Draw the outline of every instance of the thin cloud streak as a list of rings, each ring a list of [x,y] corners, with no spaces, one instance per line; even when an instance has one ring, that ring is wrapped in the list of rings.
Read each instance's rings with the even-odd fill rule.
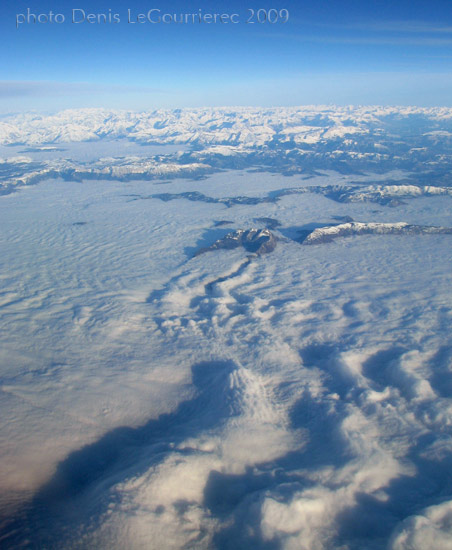
[[[267,36],[271,36],[274,38],[281,38],[309,43],[330,44],[373,45],[380,46],[403,46],[436,47],[452,47],[452,37],[449,39],[421,37],[416,38],[394,37],[390,37],[346,36],[345,37],[326,35],[322,36],[285,34],[279,33],[271,34],[267,33]]]
[[[341,24],[342,23],[329,23],[315,22],[309,23],[309,26],[321,27],[342,30],[357,30],[362,31],[387,32],[421,34],[452,34],[452,26],[447,26],[413,20],[403,21],[371,21]]]
[[[43,97],[62,96],[67,96],[75,94],[79,94],[106,93],[110,94],[137,93],[162,93],[166,94],[170,91],[148,87],[91,83],[77,82],[34,81],[0,81],[0,99],[11,98],[37,96]]]

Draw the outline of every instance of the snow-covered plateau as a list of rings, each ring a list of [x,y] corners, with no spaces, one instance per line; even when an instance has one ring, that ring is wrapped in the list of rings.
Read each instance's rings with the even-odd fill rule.
[[[5,549],[204,550],[452,550],[452,205],[451,164],[452,109],[307,107],[288,109],[199,109],[145,113],[75,110],[52,115],[22,114],[0,119],[0,489],[0,546]]]

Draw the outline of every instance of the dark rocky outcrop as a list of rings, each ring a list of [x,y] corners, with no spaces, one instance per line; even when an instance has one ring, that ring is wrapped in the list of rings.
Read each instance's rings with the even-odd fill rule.
[[[242,229],[229,233],[224,237],[216,241],[208,247],[204,247],[197,252],[196,256],[206,252],[221,249],[234,249],[241,246],[250,253],[261,254],[272,252],[276,246],[277,240],[270,230],[266,229],[259,229],[253,228],[251,229]]]

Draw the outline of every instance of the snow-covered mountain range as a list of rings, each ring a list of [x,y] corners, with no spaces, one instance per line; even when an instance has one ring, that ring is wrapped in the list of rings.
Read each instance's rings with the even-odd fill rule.
[[[213,172],[228,169],[259,168],[287,175],[296,174],[313,175],[319,170],[330,170],[350,174],[404,170],[408,172],[404,189],[385,188],[384,192],[377,187],[371,191],[389,202],[388,194],[404,195],[425,193],[412,185],[428,187],[428,193],[436,193],[435,187],[450,187],[449,173],[452,169],[452,108],[403,108],[361,107],[352,108],[306,107],[270,109],[235,108],[158,111],[143,113],[97,109],[68,110],[52,115],[25,114],[5,117],[0,121],[0,188],[4,194],[15,187],[57,177],[70,180],[97,179],[129,180],[134,179],[167,179],[175,177],[201,177]],[[80,159],[73,156],[69,147],[75,143],[86,143],[95,150],[100,144],[110,144],[115,153]],[[151,146],[160,146],[158,154],[149,150]],[[363,200],[362,196],[355,194],[353,200]],[[135,147],[133,156],[129,152],[132,143]]]
[[[429,141],[438,142],[451,137],[452,123],[452,109],[448,108],[307,106],[288,108],[220,108],[157,110],[150,112],[139,112],[97,109],[71,109],[47,115],[29,113],[4,117],[0,122],[0,144],[23,144],[34,145],[125,138],[145,143],[190,143],[205,146],[213,146],[211,152],[227,153],[229,149],[214,147],[220,145],[239,145],[243,147],[257,147],[277,142],[309,145],[341,139],[347,146],[362,135],[378,135],[383,139],[375,144],[380,153],[385,153],[385,134],[402,122],[404,133],[409,133],[410,124],[423,127],[422,135]]]

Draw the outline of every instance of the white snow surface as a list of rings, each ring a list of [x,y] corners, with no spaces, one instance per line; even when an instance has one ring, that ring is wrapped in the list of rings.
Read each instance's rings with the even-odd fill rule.
[[[22,144],[35,145],[122,138],[126,137],[131,140],[163,144],[200,143],[205,145],[226,144],[240,144],[248,146],[262,146],[279,135],[283,141],[291,137],[297,143],[315,143],[319,141],[369,133],[369,126],[378,128],[386,117],[409,117],[422,116],[432,120],[451,122],[452,108],[391,107],[373,106],[303,106],[301,107],[271,108],[236,107],[163,110],[139,112],[88,108],[84,109],[69,109],[53,114],[26,113],[4,117],[0,122],[0,144]],[[450,133],[444,130],[424,133],[431,138],[448,138]]]
[[[412,233],[437,234],[452,234],[452,228],[411,225],[405,222],[390,223],[372,222],[369,223],[355,222],[346,223],[323,227],[314,229],[306,238],[302,243],[306,245],[315,244],[326,242],[338,237],[344,236],[368,234],[389,234],[396,235]]]

